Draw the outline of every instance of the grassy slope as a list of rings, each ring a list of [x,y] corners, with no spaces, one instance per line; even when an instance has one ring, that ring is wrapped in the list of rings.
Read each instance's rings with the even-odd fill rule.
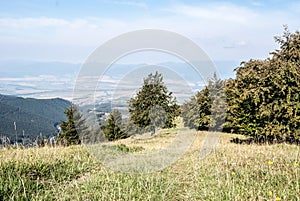
[[[199,160],[199,148],[205,136],[205,132],[199,132],[194,143],[188,152],[174,164],[161,171],[147,174],[136,174],[116,173],[99,164],[88,154],[83,146],[77,146],[65,148],[35,148],[23,150],[12,149],[0,151],[0,200],[17,200],[26,200],[30,199],[41,200],[49,199],[64,200],[186,200],[277,200],[300,200],[299,173],[299,147],[285,144],[266,146],[256,145],[239,145],[228,143],[232,136],[225,134],[221,134],[220,143],[212,154],[203,160]],[[140,152],[154,151],[164,146],[175,136],[177,130],[165,130],[154,138],[148,139],[126,139],[113,144],[125,144],[129,147],[143,147]]]

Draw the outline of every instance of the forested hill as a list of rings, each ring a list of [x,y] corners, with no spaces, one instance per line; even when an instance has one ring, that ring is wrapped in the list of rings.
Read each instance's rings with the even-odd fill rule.
[[[0,137],[6,136],[10,138],[11,142],[15,142],[16,137],[16,133],[17,130],[18,141],[22,142],[22,138],[27,138],[33,139],[41,133],[43,136],[47,136],[54,135],[57,131],[55,125],[66,118],[64,112],[66,108],[70,107],[71,103],[68,101],[59,98],[51,99],[42,99],[24,98],[12,96],[2,95],[0,93]],[[15,130],[14,122],[16,122],[16,131]]]

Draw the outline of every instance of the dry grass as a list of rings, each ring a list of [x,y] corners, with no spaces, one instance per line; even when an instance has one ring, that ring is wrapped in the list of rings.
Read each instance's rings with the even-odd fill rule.
[[[212,153],[203,160],[199,160],[199,151],[206,133],[199,132],[188,152],[175,163],[163,170],[147,174],[134,174],[115,172],[95,161],[85,150],[84,146],[77,146],[65,148],[35,148],[22,150],[14,149],[0,151],[1,166],[0,186],[2,186],[0,192],[0,200],[18,200],[22,199],[43,200],[47,199],[68,200],[300,200],[299,158],[300,148],[294,145],[281,144],[275,145],[246,145],[234,144],[229,142],[233,135],[221,134],[219,143]],[[143,147],[140,153],[154,152],[167,146],[178,133],[178,128],[168,130],[162,130],[160,134],[147,139],[137,139],[132,138],[119,141],[113,144],[117,145],[125,144],[128,148]],[[40,175],[40,177],[29,177],[32,173]],[[39,187],[35,188],[38,183]]]

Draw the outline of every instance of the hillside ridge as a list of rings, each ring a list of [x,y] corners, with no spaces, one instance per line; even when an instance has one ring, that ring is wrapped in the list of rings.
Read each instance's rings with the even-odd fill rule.
[[[34,139],[42,134],[43,136],[48,137],[57,133],[57,129],[55,126],[63,120],[65,120],[64,110],[70,106],[71,102],[60,98],[46,99],[25,98],[21,97],[0,94],[0,136],[4,136],[9,137],[13,144],[16,140],[16,133],[18,142],[21,142],[24,138],[29,139]]]

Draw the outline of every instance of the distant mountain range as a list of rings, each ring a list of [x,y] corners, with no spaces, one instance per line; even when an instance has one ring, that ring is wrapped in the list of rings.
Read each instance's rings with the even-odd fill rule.
[[[48,137],[57,133],[56,125],[60,123],[61,121],[66,119],[64,112],[66,108],[70,107],[71,102],[59,98],[51,99],[42,99],[24,98],[12,96],[2,95],[0,93],[0,137],[4,136],[9,137],[13,144],[16,140],[17,135],[17,142],[22,142],[22,139],[34,139],[42,134],[43,136]]]
[[[56,76],[69,75],[77,75],[80,70],[82,63],[72,63],[52,61],[45,62],[33,61],[5,60],[0,60],[0,77],[28,77],[44,75],[52,75]],[[215,66],[220,74],[221,78],[226,79],[230,77],[233,78],[235,73],[232,71],[239,65],[239,61],[214,61]],[[123,64],[115,63],[110,67],[108,75],[113,76],[121,77],[128,72],[139,68],[148,65],[143,63],[135,64]],[[190,73],[189,68],[191,68],[187,63],[181,62],[164,62],[156,64],[159,66],[165,66],[170,68],[178,73],[183,74]],[[205,66],[201,67],[205,69]]]

